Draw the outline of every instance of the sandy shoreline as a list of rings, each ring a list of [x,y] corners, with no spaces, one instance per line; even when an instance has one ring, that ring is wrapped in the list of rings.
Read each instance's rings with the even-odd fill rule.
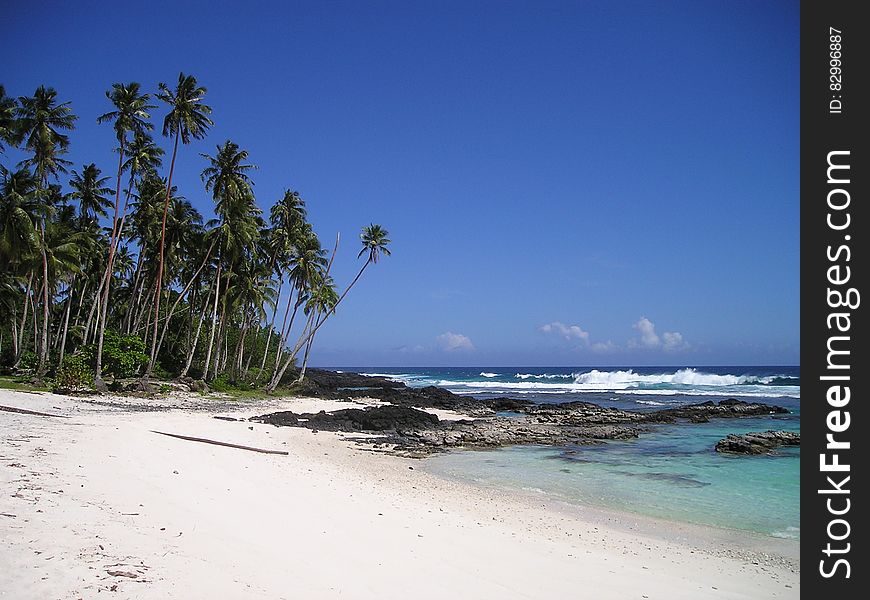
[[[760,539],[577,508],[446,479],[425,472],[421,461],[375,454],[355,446],[338,434],[214,419],[216,414],[244,417],[280,409],[302,412],[347,407],[349,403],[307,399],[287,399],[252,402],[220,402],[189,395],[154,401],[102,398],[97,404],[61,396],[0,390],[0,404],[70,416],[64,419],[0,411],[0,598],[91,598],[104,591],[117,598],[687,598],[798,598],[800,589],[794,545]],[[262,454],[157,436],[152,429],[290,452],[287,456]],[[161,405],[162,411],[132,412],[128,405]],[[760,555],[769,546],[786,559]]]

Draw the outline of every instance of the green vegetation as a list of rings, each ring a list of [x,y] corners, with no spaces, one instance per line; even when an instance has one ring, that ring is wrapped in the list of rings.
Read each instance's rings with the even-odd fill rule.
[[[14,377],[0,377],[0,389],[7,389],[25,391],[49,391],[49,388],[42,386],[35,386],[29,381]]]
[[[217,145],[213,154],[203,154],[202,188],[182,192],[212,199],[216,218],[207,221],[172,182],[179,146],[206,137],[212,123],[204,89],[193,76],[180,74],[174,86],[161,83],[153,96],[138,83],[114,83],[106,93],[108,111],[95,119],[112,126],[115,144],[100,150],[92,159],[118,160],[115,172],[105,177],[94,161],[74,170],[66,157],[77,117],[52,87],[39,86],[32,96],[11,97],[0,85],[0,370],[41,384],[52,377],[55,390],[107,389],[105,379],[192,377],[207,380],[211,389],[243,397],[277,389],[289,371],[301,383],[316,335],[369,265],[390,254],[386,229],[373,224],[362,229],[360,258],[367,258],[356,276],[339,295],[329,271],[339,245],[329,254],[308,222],[305,202],[297,191],[288,190],[274,202],[265,218],[255,199],[248,152],[229,140]],[[163,166],[164,151],[152,137],[151,114],[160,104],[166,108],[161,131],[172,146],[168,169]],[[2,379],[0,386],[21,385],[14,380]],[[13,162],[11,152],[24,158]]]

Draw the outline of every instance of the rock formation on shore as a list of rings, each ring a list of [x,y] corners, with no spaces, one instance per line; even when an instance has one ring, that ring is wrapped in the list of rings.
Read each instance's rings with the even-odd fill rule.
[[[378,434],[359,439],[372,444],[387,444],[396,453],[418,456],[456,447],[481,448],[515,445],[576,445],[600,443],[604,440],[632,438],[658,424],[685,421],[691,423],[704,422],[711,418],[728,418],[789,412],[781,407],[730,399],[646,412],[629,411],[604,407],[588,402],[573,402],[551,404],[504,398],[482,400],[455,394],[438,387],[409,388],[402,383],[382,377],[372,377],[312,369],[303,394],[336,399],[374,398],[390,404],[375,407],[346,409],[337,411],[299,414],[287,411],[252,417],[253,421],[282,426],[295,426],[316,430]],[[448,409],[470,418],[461,420],[439,420],[437,416],[419,409]],[[500,416],[507,410],[517,416]]]
[[[730,434],[715,445],[716,452],[742,454],[766,454],[780,446],[800,446],[800,434],[795,432],[769,430],[764,432],[751,432],[744,434]]]

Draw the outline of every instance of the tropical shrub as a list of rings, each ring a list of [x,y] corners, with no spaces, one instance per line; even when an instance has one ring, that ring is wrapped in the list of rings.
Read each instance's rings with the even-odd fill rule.
[[[73,354],[65,356],[63,364],[57,372],[54,380],[53,391],[76,392],[91,390],[94,379],[94,372],[87,359],[83,354]]]

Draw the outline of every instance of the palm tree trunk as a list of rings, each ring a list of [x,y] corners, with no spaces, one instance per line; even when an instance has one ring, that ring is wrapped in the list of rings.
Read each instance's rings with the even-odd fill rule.
[[[18,330],[17,313],[17,304],[13,302],[12,307],[12,313],[9,315],[10,319],[10,328],[12,337],[13,349],[13,357],[19,356]]]
[[[283,364],[279,371],[275,373],[266,390],[270,392],[274,390],[280,382],[286,371],[293,362],[298,352],[301,348],[308,338],[305,334],[313,327],[313,319],[315,312],[312,311],[304,328],[302,334],[287,359]]]
[[[153,334],[150,358],[144,377],[145,381],[150,377],[156,360],[158,323],[160,302],[160,298],[162,290],[162,281],[164,265],[166,223],[169,204],[171,193],[172,181],[179,140],[180,128],[176,132],[174,147],[167,184],[166,196],[164,202],[162,222],[158,272],[155,296],[155,304]]]
[[[87,344],[90,337],[91,324],[95,314],[99,320],[99,314],[97,311],[100,305],[99,299],[101,296],[102,291],[105,284],[105,272],[104,275],[101,279],[95,295],[95,301],[92,303],[86,323],[83,339],[83,343]]]
[[[288,299],[282,323],[282,328],[279,342],[277,350],[275,363],[273,369],[273,377],[279,366],[281,357],[287,342],[297,310],[301,304],[301,290],[297,290],[297,299],[294,305],[293,313],[288,327],[287,320],[291,304],[293,288],[291,286],[291,292]]]
[[[36,295],[32,295],[30,299],[31,307],[32,336],[32,346],[35,354],[38,349],[38,323],[36,299],[37,296],[42,293],[41,287],[37,295]]]
[[[211,323],[212,324],[208,348],[204,365],[203,380],[207,380],[209,372],[210,364],[212,353],[216,327],[217,327],[217,310],[220,293],[220,281],[222,262],[221,263],[220,251],[218,257],[218,267],[216,277],[216,282],[215,297]]]
[[[25,292],[23,312],[18,338],[20,341],[19,350],[16,354],[16,361],[12,368],[17,368],[18,362],[23,351],[24,343],[24,333],[27,321],[29,305],[29,298],[31,297],[32,291],[33,272],[31,270]]]
[[[62,337],[66,328],[66,322],[68,322],[68,318],[65,314],[71,312],[72,301],[76,275],[72,274],[66,288],[67,293],[66,308],[64,308],[64,325],[59,325],[51,346],[55,350],[57,350],[61,344]]]
[[[134,318],[137,312],[135,307],[140,305],[141,301],[142,291],[141,282],[142,284],[144,245],[143,243],[137,255],[136,267],[134,272],[133,281],[133,288],[131,291],[131,303],[128,309],[126,317],[126,331],[129,335],[133,328]],[[133,297],[137,299],[133,303]]]
[[[286,370],[295,358],[298,352],[306,342],[316,334],[317,330],[322,326],[330,315],[335,313],[335,309],[342,301],[353,286],[357,283],[364,271],[371,261],[370,256],[358,273],[339,298],[332,310],[325,314],[323,318],[306,334],[304,329],[302,336],[285,362],[279,373],[275,376],[267,387],[267,391],[273,391],[277,386]]]
[[[246,375],[249,373],[250,365],[252,361],[253,357],[255,353],[255,349],[254,349],[248,353],[247,358],[243,371]]]
[[[303,382],[312,345],[314,340],[314,336],[311,336],[306,346],[304,354],[303,361],[299,376],[296,383],[301,383]]]
[[[226,372],[226,365],[228,353],[228,346],[229,328],[226,323],[227,299],[225,295],[222,305],[220,320],[220,328],[218,332],[218,336],[220,352],[216,358],[216,365],[220,365],[215,369],[215,374]]]
[[[47,371],[48,345],[49,313],[49,284],[47,255],[45,249],[45,222],[43,218],[40,223],[40,236],[43,276],[43,325],[40,346],[39,358],[36,375],[37,381],[41,381]]]
[[[234,351],[233,366],[234,378],[238,378],[241,373],[241,365],[242,361],[241,357],[244,347],[244,342],[250,322],[250,318],[245,315],[239,334],[239,338]]]
[[[58,364],[58,368],[62,368],[65,352],[65,348],[67,336],[69,319],[71,308],[74,289],[74,283],[75,279],[74,277],[69,286],[69,295],[66,307],[60,345]]]
[[[267,335],[267,340],[256,380],[257,382],[262,375],[262,373],[264,368],[270,345],[270,342],[272,335],[277,314],[278,306],[280,303],[280,297],[283,290],[284,279],[282,274],[280,278],[279,293],[273,312]],[[290,297],[288,297],[288,304],[287,308],[289,309]],[[285,321],[286,319],[286,311],[285,309]],[[292,295],[292,288],[291,290],[291,297]]]
[[[216,238],[212,242],[206,254],[204,259],[194,274],[180,293],[170,309],[161,332],[160,338],[157,343],[157,352],[159,352],[168,328],[171,322],[171,319],[178,305],[195,281],[208,262],[212,250],[216,242]]]
[[[143,340],[147,342],[148,339],[147,324],[150,323],[150,318],[153,310],[154,302],[141,301],[142,295],[140,292],[140,304],[142,305],[136,317],[132,331],[133,333],[137,333],[142,329],[146,329],[145,333],[141,336]],[[144,318],[146,324],[145,326],[141,325]],[[151,288],[156,287],[156,279],[154,284]],[[144,291],[144,285],[141,291]],[[150,288],[149,290],[149,296],[150,294]]]
[[[101,375],[103,345],[108,309],[108,302],[113,272],[113,264],[115,252],[120,238],[119,225],[119,216],[122,172],[125,144],[125,140],[123,136],[119,139],[119,159],[117,172],[116,193],[114,208],[112,233],[109,241],[108,256],[105,275],[105,284],[101,300],[100,317],[98,327],[97,344],[94,387],[99,391],[108,391]]]
[[[209,307],[209,300],[211,292],[215,287],[214,283],[210,288],[209,293],[206,298],[201,313],[199,321],[194,338],[189,350],[185,366],[179,377],[183,377],[187,375],[192,363],[205,316]]]

